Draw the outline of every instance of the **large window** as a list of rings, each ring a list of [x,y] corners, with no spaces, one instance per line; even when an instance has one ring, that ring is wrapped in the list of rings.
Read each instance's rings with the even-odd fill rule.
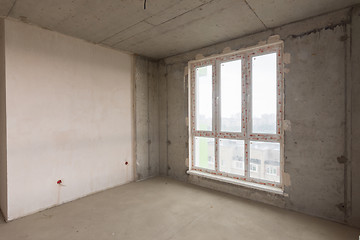
[[[190,117],[190,172],[206,176],[218,176],[218,179],[230,179],[244,184],[248,183],[271,187],[282,188],[283,157],[283,132],[282,128],[283,114],[283,72],[282,53],[283,43],[280,42],[253,48],[224,55],[189,62],[190,75],[189,90],[190,107],[189,111]]]

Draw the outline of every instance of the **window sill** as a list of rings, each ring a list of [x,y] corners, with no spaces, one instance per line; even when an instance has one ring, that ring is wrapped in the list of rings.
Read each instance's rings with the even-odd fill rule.
[[[190,175],[198,176],[206,178],[236,185],[238,185],[255,189],[272,193],[281,195],[285,195],[283,189],[275,187],[262,185],[260,184],[234,179],[226,177],[214,175],[212,174],[200,172],[198,171],[190,170],[186,172]]]

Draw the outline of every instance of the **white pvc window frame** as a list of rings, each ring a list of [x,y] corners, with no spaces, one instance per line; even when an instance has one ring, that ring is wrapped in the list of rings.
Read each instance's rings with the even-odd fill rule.
[[[284,112],[284,90],[283,41],[278,41],[273,43],[249,48],[229,53],[201,59],[188,62],[189,76],[189,123],[189,172],[194,174],[240,185],[249,186],[255,188],[262,189],[261,186],[268,187],[275,189],[283,190],[284,154],[284,132],[283,128]],[[271,53],[276,53],[277,59],[277,103],[276,134],[266,134],[252,133],[251,105],[251,101],[252,58]],[[241,58],[242,70],[242,115],[241,132],[221,132],[220,129],[220,90],[220,64],[229,61],[239,60]],[[250,177],[250,141],[269,142],[275,142],[280,144],[280,183]],[[212,65],[212,127],[212,131],[196,131],[195,105],[196,76],[196,68]],[[245,172],[244,176],[222,172],[219,169],[219,138],[233,140],[245,140],[244,164]],[[209,137],[215,139],[215,170],[206,169],[194,165],[194,141],[195,137]]]

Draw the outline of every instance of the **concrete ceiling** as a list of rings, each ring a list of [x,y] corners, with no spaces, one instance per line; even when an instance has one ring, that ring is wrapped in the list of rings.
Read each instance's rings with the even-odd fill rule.
[[[147,0],[147,10],[143,9],[144,0],[0,0],[0,15],[18,19],[55,31],[96,43],[108,46],[117,49],[155,58],[162,58],[239,37],[310,17],[337,10],[360,3],[360,0]]]

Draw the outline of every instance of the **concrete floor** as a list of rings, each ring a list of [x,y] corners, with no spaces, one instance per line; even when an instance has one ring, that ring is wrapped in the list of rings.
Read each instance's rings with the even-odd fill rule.
[[[115,239],[154,239],[158,240],[167,239],[225,239],[270,240],[293,239],[320,240],[359,239],[360,229],[352,228],[336,223],[258,203],[176,181],[171,179],[159,177],[144,181],[121,186],[69,203],[22,218],[9,223],[0,222],[0,240],[43,239],[50,240],[65,239],[94,239],[98,240]]]

